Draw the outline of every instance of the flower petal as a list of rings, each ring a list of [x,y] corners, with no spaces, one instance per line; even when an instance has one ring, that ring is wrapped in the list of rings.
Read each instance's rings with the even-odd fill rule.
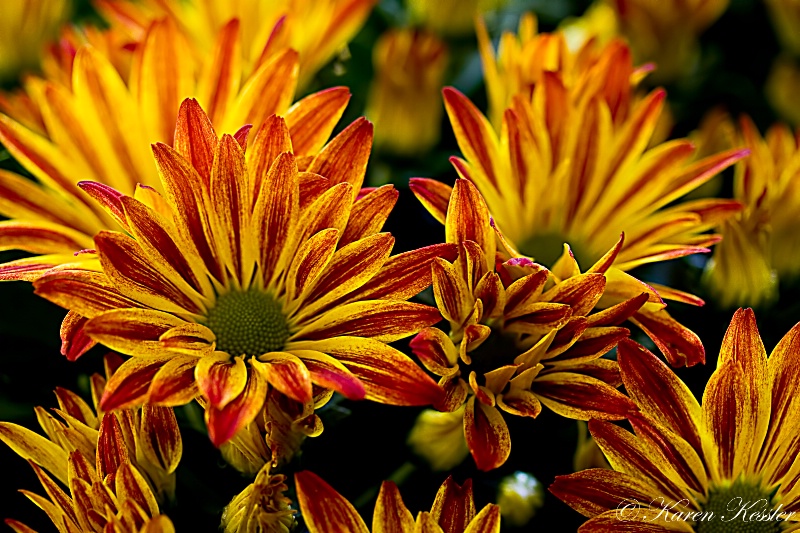
[[[383,342],[392,342],[417,333],[424,327],[430,326],[441,320],[441,315],[437,309],[426,305],[403,301],[389,300],[368,300],[344,304],[324,313],[320,318],[305,326],[290,338],[317,340],[339,336],[353,336],[374,338]]]
[[[362,186],[372,145],[373,135],[373,125],[369,121],[362,117],[353,122],[325,146],[314,158],[306,171],[322,175],[329,180],[331,184],[350,183],[354,190],[359,190]]]
[[[234,357],[232,361],[225,355],[219,357],[211,356],[201,357],[195,368],[195,379],[199,391],[208,401],[210,406],[218,410],[223,408],[235,398],[241,395],[245,388],[247,379],[247,369],[242,357]]]
[[[402,533],[414,531],[415,521],[411,513],[404,504],[399,491],[395,483],[390,481],[383,481],[375,506],[372,524],[372,533]]]
[[[251,365],[261,373],[268,383],[287,396],[305,405],[311,402],[313,396],[311,375],[308,369],[302,361],[291,352],[270,352],[250,361]]]
[[[380,231],[390,214],[399,196],[399,191],[390,184],[380,187],[360,198],[353,205],[347,225],[342,237],[340,247]]]
[[[298,157],[313,155],[317,154],[327,141],[345,109],[350,98],[350,93],[348,87],[334,87],[311,94],[295,103],[285,114],[286,122],[289,128],[294,152]]]
[[[332,357],[321,352],[310,350],[293,350],[292,353],[300,359],[309,371],[311,381],[315,384],[338,392],[351,400],[362,400],[365,396],[366,392],[361,382],[341,363]]]
[[[368,529],[354,507],[328,484],[316,475],[308,471],[302,471],[295,474],[295,485],[297,489],[297,499],[306,525],[311,533],[332,533],[340,531],[351,533],[369,533]]]
[[[168,362],[170,358],[144,358],[134,357],[124,362],[110,378],[107,383],[100,401],[99,409],[105,412],[117,409],[123,409],[143,402],[146,398],[147,392],[152,381],[157,372]]]
[[[171,328],[181,325],[184,321],[170,314],[148,309],[127,308],[109,311],[92,318],[84,327],[85,332],[93,339],[116,351],[129,355],[165,356],[170,352],[159,342],[160,336]]]
[[[443,391],[432,379],[405,354],[377,340],[357,337],[337,337],[318,341],[303,341],[290,343],[286,348],[291,351],[297,349],[309,349],[329,354],[347,367],[354,375],[360,379],[366,390],[366,399],[393,405],[426,405],[435,404],[442,399]]]
[[[636,406],[630,399],[609,385],[599,380],[589,376],[567,372],[555,372],[538,376],[532,386],[532,390],[543,404],[558,414],[562,416],[579,420],[587,420],[594,418],[617,420],[624,418],[636,411]]]
[[[496,408],[476,401],[474,396],[468,400],[464,416],[464,430],[468,446],[478,468],[483,471],[487,471],[497,468],[505,463],[511,451],[511,442],[507,426],[501,414]]]
[[[268,385],[259,372],[252,368],[247,368],[246,386],[243,392],[220,410],[209,405],[206,411],[206,418],[210,439],[214,445],[218,447],[231,439],[240,430],[253,421],[262,409],[268,389]]]
[[[440,486],[431,509],[431,515],[446,533],[462,532],[474,518],[476,512],[473,495],[472,480],[468,478],[461,487],[453,480],[452,476],[448,476],[444,483]]]

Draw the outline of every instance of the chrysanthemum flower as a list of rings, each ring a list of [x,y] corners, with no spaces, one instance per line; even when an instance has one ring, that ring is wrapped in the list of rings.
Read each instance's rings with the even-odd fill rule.
[[[406,6],[412,23],[422,26],[440,35],[455,36],[468,34],[472,32],[475,17],[484,13],[501,8],[508,0],[440,0],[436,1],[420,0],[406,0]]]
[[[276,533],[289,533],[295,524],[294,515],[296,511],[290,508],[291,500],[283,494],[288,488],[285,474],[270,474],[270,465],[265,465],[258,473],[254,482],[233,498],[223,511],[222,520],[220,528],[225,533],[249,533],[253,532]]]
[[[376,124],[375,146],[395,154],[411,156],[426,152],[436,144],[439,138],[441,118],[443,110],[439,92],[443,84],[444,71],[447,65],[447,50],[445,44],[432,34],[406,29],[393,29],[382,35],[376,44],[373,53],[373,61],[376,72],[371,89],[365,115]]]
[[[444,244],[389,257],[394,240],[389,233],[377,233],[391,210],[397,195],[391,186],[373,190],[354,203],[357,190],[348,180],[366,164],[368,145],[339,143],[315,157],[301,174],[285,120],[273,115],[252,138],[245,156],[244,139],[225,134],[219,140],[207,116],[194,100],[186,100],[181,107],[174,149],[159,142],[153,149],[165,196],[150,190],[144,202],[98,183],[84,182],[80,186],[96,197],[127,233],[102,231],[94,238],[101,271],[67,267],[55,269],[35,282],[36,292],[88,320],[82,330],[88,337],[131,357],[110,379],[100,404],[107,411],[145,402],[161,405],[179,405],[203,396],[210,439],[219,446],[256,417],[263,405],[269,385],[304,405],[315,403],[315,386],[336,391],[352,399],[365,398],[399,405],[423,405],[440,400],[440,389],[410,358],[384,344],[413,334],[441,319],[437,309],[405,301],[431,283],[426,273],[432,259],[451,250]]]
[[[585,273],[581,273],[568,248],[551,271],[527,259],[512,258],[502,263],[497,248],[504,245],[502,237],[492,226],[486,204],[473,184],[467,180],[458,179],[447,207],[446,232],[448,243],[461,243],[459,256],[455,263],[439,258],[433,261],[432,270],[434,296],[442,314],[449,322],[449,333],[433,327],[424,329],[411,342],[412,349],[426,367],[439,377],[447,397],[435,408],[452,413],[466,404],[463,416],[463,435],[479,469],[488,470],[501,466],[509,456],[511,444],[508,429],[502,413],[535,418],[540,414],[543,404],[562,416],[586,420],[593,417],[621,419],[629,413],[632,404],[615,388],[619,385],[616,363],[600,358],[630,332],[617,326],[640,308],[648,297],[645,292],[600,313],[590,314],[604,293],[606,282],[604,275],[620,248],[621,241]],[[420,434],[414,441],[425,456],[426,439]]]
[[[40,63],[44,46],[49,41],[57,37],[59,28],[70,16],[72,5],[71,0],[19,0],[5,3],[0,8],[0,82],[7,82],[13,80],[25,69],[36,69]]]
[[[775,532],[796,530],[799,521],[800,491],[798,463],[800,421],[797,417],[798,382],[796,375],[800,359],[800,325],[796,326],[780,341],[768,358],[758,332],[753,311],[740,309],[734,316],[723,341],[716,370],[708,382],[700,405],[683,382],[665,365],[644,348],[631,341],[622,341],[617,352],[624,385],[642,413],[630,419],[634,433],[604,421],[590,421],[590,429],[614,470],[592,469],[557,478],[549,490],[590,519],[579,531]]]
[[[511,257],[528,256],[549,267],[558,259],[564,243],[569,243],[577,261],[584,268],[597,262],[624,232],[625,241],[608,272],[605,305],[646,292],[651,294],[650,302],[632,317],[634,322],[651,335],[673,365],[692,365],[705,360],[702,345],[697,336],[670,317],[661,298],[702,305],[700,298],[658,284],[648,286],[625,272],[639,266],[708,251],[708,246],[720,240],[718,235],[703,233],[742,207],[736,200],[709,199],[671,204],[746,154],[746,150],[732,150],[692,162],[693,145],[687,140],[675,140],[647,149],[663,105],[665,93],[658,89],[642,99],[633,99],[632,83],[640,74],[633,68],[629,48],[615,40],[596,53],[569,54],[561,34],[540,34],[517,59],[503,64],[530,65],[526,72],[539,73],[528,81],[507,89],[522,93],[503,93],[513,103],[503,112],[500,134],[466,97],[451,87],[444,90],[446,108],[465,159],[451,159],[460,176],[475,183],[485,198],[496,225],[508,240]],[[449,189],[431,182],[425,186],[426,206],[442,222]],[[486,61],[487,86],[502,79],[492,57]],[[499,58],[506,60],[502,49]]]
[[[47,438],[16,424],[0,422],[0,439],[31,464],[51,500],[23,490],[25,495],[45,511],[60,532],[89,531],[110,531],[118,533],[135,533],[141,531],[152,533],[174,531],[167,517],[159,514],[159,505],[172,499],[175,485],[174,472],[181,458],[182,442],[174,413],[167,407],[145,406],[140,410],[128,410],[105,414],[97,409],[97,403],[105,385],[105,379],[96,374],[91,377],[92,396],[95,403],[94,410],[76,394],[60,388],[55,391],[59,406],[57,419],[40,407],[36,408],[37,417]],[[15,520],[7,520],[8,525],[20,533],[33,531]],[[69,488],[70,494],[66,496],[53,478]],[[107,372],[113,370],[108,366],[113,359],[107,359]]]
[[[244,124],[259,125],[273,113],[284,116],[291,132],[294,152],[300,159],[316,155],[322,148],[350,98],[347,89],[337,88],[312,94],[290,108],[297,82],[297,54],[287,49],[269,56],[250,76],[243,76],[239,22],[234,20],[221,30],[211,55],[200,61],[192,61],[191,46],[171,20],[153,21],[134,53],[129,76],[123,77],[102,49],[86,43],[64,59],[72,71],[69,86],[53,80],[29,79],[29,97],[41,113],[45,131],[0,114],[0,139],[9,151],[39,182],[35,183],[4,171],[0,175],[0,214],[10,219],[0,225],[0,249],[20,249],[36,255],[0,266],[0,279],[33,279],[50,266],[75,261],[74,252],[91,247],[94,234],[104,229],[118,230],[121,226],[75,184],[84,179],[108,185],[126,194],[133,194],[138,183],[160,190],[158,175],[148,148],[152,142],[173,143],[178,108],[185,97],[195,96],[203,103],[218,131],[233,133]],[[27,123],[35,115],[27,113]]]
[[[707,268],[709,286],[718,302],[724,306],[769,304],[777,298],[778,281],[796,278],[800,270],[797,258],[800,253],[800,236],[797,231],[797,210],[800,206],[800,141],[785,125],[777,124],[768,130],[766,136],[762,138],[757,128],[748,117],[741,117],[737,142],[743,142],[751,151],[751,156],[736,164],[734,178],[734,197],[744,205],[744,210],[719,227],[724,239],[716,248]]]
[[[217,32],[235,19],[241,23],[242,37],[241,45],[243,66],[246,73],[254,71],[273,50],[289,47],[297,51],[300,57],[299,77],[302,87],[354,37],[363,25],[377,0],[277,0],[273,1],[251,0],[232,2],[224,0],[138,0],[93,0],[93,4],[112,26],[127,32],[136,43],[142,41],[151,23],[166,16],[185,31],[194,50],[205,57],[214,53],[210,46]]]
[[[372,532],[423,533],[500,533],[500,508],[496,505],[488,504],[476,514],[471,480],[467,480],[461,487],[449,477],[440,487],[430,512],[420,512],[415,519],[404,503],[396,485],[389,481],[383,483],[375,506],[372,523]],[[345,531],[352,533],[369,533],[369,529],[352,505],[323,480],[308,470],[294,474],[298,501],[305,524],[311,533],[337,533]]]
[[[620,32],[629,40],[637,62],[655,62],[658,68],[654,74],[653,82],[663,83],[677,80],[694,70],[698,62],[699,48],[698,37],[723,14],[729,4],[729,0],[605,0],[615,11]]]

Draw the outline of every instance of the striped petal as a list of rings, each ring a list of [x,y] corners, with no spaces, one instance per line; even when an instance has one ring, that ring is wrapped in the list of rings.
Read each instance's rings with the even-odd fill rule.
[[[483,252],[486,270],[490,271],[494,269],[495,253],[496,248],[494,232],[490,224],[490,219],[487,205],[477,188],[470,182],[460,178],[455,184],[448,207],[445,227],[446,239],[448,243],[459,244],[465,241],[472,241],[478,244]]]
[[[184,405],[192,401],[200,394],[197,382],[195,378],[195,368],[200,360],[196,357],[186,357],[176,356],[168,360],[158,371],[153,378],[148,389],[147,398],[147,403],[163,406],[177,406]]]
[[[700,340],[696,334],[676,321],[663,309],[655,310],[645,306],[636,313],[630,320],[644,331],[658,347],[672,367],[691,366],[700,363],[705,363],[705,350]]]
[[[285,114],[286,122],[290,131],[295,154],[299,157],[314,155],[322,149],[340,118],[350,99],[349,89],[345,87],[333,87],[310,95],[295,103]]]
[[[323,176],[329,180],[331,184],[350,183],[354,190],[359,190],[363,183],[367,164],[371,150],[373,137],[373,124],[362,117],[353,122],[325,146],[314,158],[306,170]]]
[[[636,406],[630,399],[609,385],[599,380],[589,376],[567,372],[555,372],[545,375],[541,375],[537,377],[532,386],[532,390],[543,404],[561,416],[579,420],[587,420],[594,418],[617,420],[624,418],[635,412]]]
[[[124,362],[110,378],[107,383],[100,401],[99,409],[105,412],[117,409],[123,409],[143,402],[153,379],[156,374],[167,362],[170,358],[142,358],[134,357]]]
[[[201,358],[195,367],[195,379],[199,392],[209,401],[209,406],[218,410],[223,408],[235,398],[241,395],[245,388],[247,380],[247,369],[242,357],[234,357],[231,362],[227,354],[223,354],[218,357],[214,355]]]
[[[161,336],[171,328],[181,325],[184,321],[170,314],[148,309],[129,308],[112,310],[101,314],[91,319],[84,327],[86,334],[98,342],[116,351],[129,355],[166,356],[169,352],[159,341]]]
[[[431,283],[430,275],[432,262],[438,257],[451,262],[457,258],[457,249],[456,245],[441,243],[413,250],[392,256],[386,261],[380,271],[361,287],[352,293],[349,299],[388,299],[405,300],[409,299],[428,287]]]
[[[312,401],[313,394],[311,374],[303,362],[295,354],[288,352],[271,352],[260,356],[256,359],[251,361],[251,365],[260,372],[266,381],[280,392],[304,405]]]
[[[341,248],[336,252],[324,271],[319,277],[307,297],[308,304],[301,311],[301,316],[311,316],[339,298],[362,286],[378,272],[386,261],[394,244],[394,239],[389,233],[380,233],[362,239]]]
[[[369,533],[369,530],[353,506],[322,479],[308,471],[302,471],[295,474],[295,485],[297,489],[297,499],[306,525],[311,533],[332,533],[341,531],[351,533]]]
[[[292,354],[299,358],[308,370],[312,382],[317,385],[340,393],[350,400],[359,400],[364,399],[366,392],[362,383],[342,363],[330,356],[321,352],[310,350],[293,350]]]
[[[98,343],[85,332],[85,325],[88,319],[79,315],[73,311],[69,311],[62,322],[60,330],[61,346],[61,353],[70,361],[75,361]]]
[[[439,222],[444,225],[446,220],[446,215],[452,191],[452,187],[437,180],[425,178],[411,178],[408,186],[430,214]]]
[[[262,409],[268,389],[268,385],[259,372],[252,368],[247,368],[246,384],[244,391],[221,409],[209,405],[206,411],[206,419],[210,439],[214,445],[218,447],[231,439],[240,430],[253,421]]]
[[[320,340],[326,338],[340,336],[353,336],[374,338],[383,342],[392,342],[417,333],[424,327],[430,326],[442,319],[437,308],[411,302],[388,300],[367,300],[341,305],[325,313],[317,320],[307,325],[290,338],[301,339]]]
[[[289,343],[287,350],[307,349],[326,353],[339,361],[361,381],[366,391],[366,399],[392,405],[426,405],[435,404],[443,398],[443,391],[432,379],[405,354],[377,340],[357,337],[338,337],[317,341],[305,341]]]
[[[415,523],[414,517],[404,504],[397,486],[390,481],[383,482],[375,505],[372,524],[372,533],[405,533],[414,531]]]
[[[392,210],[399,196],[399,192],[391,185],[384,185],[358,199],[354,204],[351,211],[347,226],[342,236],[341,245],[345,245],[380,231]]]
[[[66,466],[68,462],[68,453],[55,443],[30,430],[18,425],[8,422],[0,422],[0,440],[10,447],[15,453],[24,459],[32,461],[44,468],[63,483],[68,483]]]
[[[464,430],[468,446],[478,468],[483,471],[487,471],[497,468],[505,463],[511,451],[511,442],[507,426],[500,412],[494,407],[485,405],[481,402],[477,402],[474,396],[468,400],[464,416]]]
[[[622,378],[629,395],[643,413],[681,436],[699,452],[701,448],[700,428],[701,408],[694,396],[682,380],[677,377],[671,369],[650,352],[640,345],[630,340],[622,340],[618,347],[618,361]]]
[[[610,509],[616,510],[622,505],[630,505],[631,507],[646,506],[651,502],[663,497],[655,487],[627,474],[607,469],[589,469],[568,475],[556,476],[554,483],[549,487],[549,491],[580,513],[588,517],[596,516]]]
[[[492,504],[488,504],[480,511],[464,530],[464,533],[500,533],[501,521],[501,509],[499,505]],[[450,530],[455,533],[456,530]]]
[[[472,480],[468,478],[463,485],[459,485],[453,480],[452,476],[448,476],[437,492],[430,514],[435,521],[441,526],[443,531],[449,533],[462,532],[475,517],[476,512],[473,495]]]

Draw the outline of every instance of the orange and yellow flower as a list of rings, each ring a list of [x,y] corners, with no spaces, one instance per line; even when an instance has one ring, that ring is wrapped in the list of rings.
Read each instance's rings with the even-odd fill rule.
[[[211,45],[218,32],[236,19],[241,26],[242,66],[246,74],[253,72],[275,51],[287,48],[297,51],[300,57],[299,72],[300,85],[303,86],[353,38],[363,25],[377,0],[277,0],[265,2],[261,0],[187,0],[93,0],[94,5],[112,26],[128,34],[134,42],[143,42],[151,23],[166,17],[180,27],[187,36],[194,54],[209,58],[215,53]]]
[[[55,392],[59,405],[56,418],[40,407],[36,408],[37,417],[47,438],[16,424],[0,422],[0,439],[31,464],[50,500],[27,491],[21,491],[32,501],[46,512],[59,532],[104,531],[119,533],[170,533],[174,531],[168,517],[159,513],[159,505],[170,502],[174,495],[174,472],[181,458],[182,442],[174,413],[167,407],[145,406],[141,409],[104,413],[97,405],[106,383],[104,378],[96,374],[90,379],[94,409],[72,392],[58,387]],[[28,533],[32,530],[18,521],[9,519],[5,522],[19,533]],[[106,370],[109,375],[118,362],[112,357],[106,359]],[[69,488],[69,495],[65,494],[53,478]]]
[[[47,42],[57,37],[59,28],[70,16],[73,3],[69,0],[18,0],[4,3],[0,7],[0,82],[14,81],[20,73],[27,69],[38,69],[44,48]]]
[[[599,313],[590,314],[606,289],[605,273],[619,252],[622,240],[585,273],[580,271],[568,247],[550,271],[528,259],[507,255],[504,239],[490,219],[486,204],[471,181],[458,179],[447,207],[445,226],[448,243],[459,244],[459,256],[454,263],[439,257],[432,264],[433,292],[440,311],[449,324],[449,333],[436,328],[424,328],[411,342],[411,348],[428,370],[439,376],[447,397],[434,407],[443,412],[456,412],[465,405],[462,428],[452,428],[462,434],[479,469],[488,470],[501,466],[510,455],[511,441],[502,413],[536,418],[544,405],[562,416],[586,420],[593,417],[623,419],[632,408],[628,399],[615,389],[619,384],[616,362],[600,358],[630,332],[618,325],[635,313],[648,299],[645,292]],[[425,457],[433,454],[425,449],[442,436],[418,431],[411,444]],[[411,183],[415,192],[430,190],[418,188],[421,182],[432,188],[434,182],[417,179]]]
[[[800,142],[787,126],[780,124],[773,125],[763,138],[749,117],[741,117],[735,141],[742,143],[750,149],[752,156],[736,164],[734,178],[734,197],[744,205],[744,209],[721,225],[720,232],[724,237],[707,266],[707,279],[710,288],[719,303],[724,306],[747,305],[758,306],[772,303],[777,299],[779,282],[795,279],[800,272],[800,266],[796,259],[800,253],[800,236],[797,232],[797,210],[800,206]]]
[[[27,83],[29,102],[41,114],[42,126],[36,126],[36,113],[23,105],[20,120],[0,114],[0,140],[12,155],[36,178],[38,184],[4,171],[0,172],[0,214],[10,219],[0,227],[0,250],[21,249],[35,255],[0,266],[0,279],[34,279],[50,266],[75,261],[74,252],[92,247],[92,238],[103,229],[120,230],[120,225],[75,184],[82,180],[96,181],[132,195],[138,183],[160,191],[159,177],[148,148],[152,142],[173,143],[178,110],[184,98],[195,97],[205,106],[217,131],[234,134],[244,123],[259,127],[272,113],[284,116],[291,133],[294,152],[299,158],[312,157],[320,151],[348,102],[349,92],[344,88],[335,88],[313,94],[292,106],[298,75],[297,53],[283,48],[266,58],[254,72],[244,76],[239,21],[233,20],[222,28],[210,55],[193,63],[189,41],[172,20],[153,21],[134,53],[129,75],[121,74],[104,49],[97,46],[105,41],[94,32],[86,33],[90,41],[66,53],[63,63],[70,68],[68,83],[50,79],[31,78]]]
[[[589,428],[614,470],[592,469],[557,478],[549,490],[589,519],[580,531],[674,531],[697,532],[720,531],[789,531],[798,529],[800,502],[800,473],[797,407],[799,395],[796,373],[800,360],[800,325],[796,326],[780,341],[768,358],[758,332],[753,311],[740,309],[734,316],[723,341],[716,369],[706,386],[701,406],[683,382],[665,365],[644,348],[631,341],[622,341],[617,352],[624,385],[641,412],[630,418],[634,433],[605,421],[591,420]],[[768,519],[753,518],[753,513]]]
[[[376,75],[371,88],[365,115],[376,124],[375,147],[402,156],[413,156],[426,152],[438,142],[443,109],[439,94],[442,86],[444,73],[447,66],[447,50],[445,44],[432,34],[406,29],[388,30],[376,43],[373,54]]]
[[[461,177],[474,182],[485,198],[494,222],[508,240],[511,257],[530,257],[549,267],[558,259],[564,243],[568,243],[578,263],[584,268],[597,262],[616,242],[623,231],[626,241],[606,274],[607,284],[603,307],[648,291],[651,299],[631,320],[652,336],[672,365],[692,365],[704,360],[703,346],[695,334],[672,319],[664,309],[664,298],[701,306],[703,302],[695,296],[657,284],[646,285],[626,272],[636,267],[706,251],[720,236],[705,232],[741,208],[736,200],[710,199],[674,203],[746,154],[746,150],[732,150],[692,162],[693,146],[688,140],[670,141],[647,149],[664,102],[665,92],[657,89],[642,99],[634,98],[633,86],[643,73],[633,67],[629,47],[616,40],[597,50],[589,43],[577,53],[568,52],[562,33],[531,35],[522,21],[524,48],[513,35],[504,35],[497,60],[486,42],[482,48],[490,99],[495,110],[511,101],[502,113],[502,126],[497,133],[483,114],[461,93],[449,87],[444,90],[445,104],[464,159],[456,157],[450,159]],[[433,185],[427,193],[429,210],[442,222],[450,189]]]
[[[194,99],[181,105],[174,149],[160,142],[152,147],[165,196],[147,188],[140,200],[93,181],[80,183],[98,201],[126,232],[101,231],[95,238],[96,256],[84,265],[56,268],[36,281],[36,292],[80,316],[82,334],[130,357],[110,379],[99,405],[106,411],[139,404],[180,405],[202,396],[211,440],[221,446],[258,416],[270,386],[304,405],[323,405],[336,390],[351,399],[365,398],[399,405],[422,405],[438,401],[442,391],[411,359],[384,343],[407,337],[441,319],[437,309],[405,301],[431,283],[426,273],[433,258],[452,250],[446,245],[437,245],[389,257],[395,239],[388,233],[378,233],[398,197],[391,185],[370,191],[355,201],[369,154],[370,124],[360,119],[298,171],[303,159],[293,154],[289,130],[283,118],[271,116],[249,141],[246,134],[218,138],[208,117]]]
[[[697,67],[699,58],[699,36],[722,15],[728,6],[730,0],[605,0],[615,11],[619,31],[630,43],[637,62],[656,62],[657,68],[653,77],[653,82],[664,83],[675,81],[694,71]]]
[[[500,508],[496,505],[488,504],[477,513],[474,502],[471,479],[460,486],[449,477],[439,489],[430,512],[420,512],[415,519],[404,503],[395,483],[388,481],[382,484],[374,510],[372,525],[372,533],[390,532],[403,533],[500,533]],[[312,533],[370,533],[369,529],[350,502],[349,502],[318,476],[308,471],[303,471],[294,475],[298,502],[307,528]]]

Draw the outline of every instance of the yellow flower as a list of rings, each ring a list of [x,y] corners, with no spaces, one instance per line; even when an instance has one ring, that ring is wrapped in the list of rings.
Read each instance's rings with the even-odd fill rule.
[[[217,0],[93,0],[94,5],[112,26],[128,33],[136,43],[143,40],[152,21],[167,17],[184,30],[194,50],[203,58],[214,54],[212,44],[217,33],[232,21],[237,19],[241,27],[242,68],[246,75],[252,72],[271,54],[285,47],[295,49],[300,56],[299,81],[302,87],[353,38],[366,20],[376,0],[241,0],[237,1]]]
[[[283,119],[272,115],[249,141],[245,135],[217,137],[209,119],[195,100],[187,99],[180,108],[174,149],[160,142],[152,147],[165,196],[151,190],[142,201],[95,182],[80,183],[126,232],[101,231],[95,238],[97,256],[81,267],[57,268],[36,280],[36,292],[82,317],[84,335],[130,357],[110,379],[99,405],[106,411],[144,403],[181,406],[199,396],[204,400],[210,440],[219,447],[258,416],[270,386],[305,406],[321,407],[336,391],[351,399],[369,399],[397,405],[423,405],[439,401],[442,391],[409,357],[385,344],[411,335],[441,319],[437,309],[405,301],[428,286],[430,262],[439,255],[452,255],[452,246],[436,245],[389,257],[395,240],[389,233],[378,233],[398,197],[391,185],[376,189],[355,200],[369,154],[370,124],[361,118],[299,171],[288,127]]]
[[[795,97],[800,89],[800,68],[797,60],[786,54],[782,54],[774,60],[765,87],[765,93],[772,108],[783,118],[793,125],[800,125],[800,105]]]
[[[396,485],[389,481],[383,483],[375,506],[372,523],[372,532],[420,533],[500,533],[500,508],[496,505],[488,504],[477,513],[474,503],[471,480],[467,480],[461,487],[449,477],[440,487],[430,512],[420,512],[415,519],[404,503]],[[307,470],[294,474],[298,502],[307,528],[312,533],[370,533],[368,528],[353,506],[322,479]]]
[[[388,30],[377,42],[372,55],[376,73],[370,92],[365,115],[376,124],[375,145],[385,151],[404,156],[412,156],[426,152],[438,142],[443,108],[440,98],[440,92],[447,63],[447,47],[434,35],[408,29]]]
[[[0,82],[13,81],[24,69],[38,69],[46,42],[57,37],[59,28],[71,16],[72,4],[70,0],[15,0],[2,3],[0,7]]]
[[[589,429],[614,469],[592,469],[557,478],[549,490],[589,519],[580,529],[586,531],[626,531],[743,532],[775,532],[796,530],[800,519],[796,512],[800,498],[798,447],[798,392],[797,368],[800,363],[800,325],[794,327],[767,357],[751,309],[736,311],[722,344],[717,366],[705,388],[701,405],[675,373],[644,348],[629,340],[619,343],[618,356],[624,386],[641,411],[629,419],[635,433],[604,421],[592,420]]]
[[[243,124],[261,125],[272,113],[284,116],[291,132],[293,151],[302,161],[320,152],[350,98],[344,87],[314,93],[291,107],[297,81],[298,54],[285,48],[270,56],[250,75],[243,75],[239,23],[233,20],[222,28],[210,55],[194,63],[189,42],[170,19],[153,22],[133,55],[129,76],[123,76],[102,49],[85,43],[66,61],[71,73],[69,84],[36,78],[28,81],[28,95],[40,110],[47,133],[26,126],[11,117],[0,115],[0,139],[9,151],[39,182],[35,183],[5,171],[0,172],[0,214],[11,219],[0,226],[0,249],[20,249],[36,255],[0,265],[0,279],[34,279],[52,265],[75,262],[74,252],[93,247],[92,239],[101,229],[120,230],[119,224],[75,184],[85,179],[109,185],[125,194],[133,194],[138,183],[160,192],[160,182],[148,148],[152,142],[173,143],[179,105],[186,97],[195,96],[205,105],[217,131],[234,134]],[[139,195],[150,194],[151,189],[140,189]],[[91,43],[104,42],[96,37]]]
[[[632,407],[627,398],[615,389],[619,384],[615,361],[600,358],[630,332],[618,325],[634,314],[648,299],[645,291],[600,313],[590,314],[606,289],[605,273],[619,252],[622,240],[585,273],[581,273],[568,247],[550,271],[528,259],[508,255],[503,237],[492,223],[484,200],[470,180],[458,179],[447,206],[445,229],[448,243],[460,243],[459,257],[453,262],[440,258],[432,263],[433,291],[438,307],[450,326],[448,332],[432,327],[423,329],[409,344],[427,369],[438,376],[446,395],[444,401],[433,406],[442,411],[458,413],[463,406],[463,437],[479,469],[494,470],[506,462],[511,450],[510,434],[503,414],[537,418],[543,405],[565,417],[586,420],[592,417],[623,419]],[[411,443],[420,455],[447,462],[451,459],[438,452],[440,431],[455,439],[456,432],[447,432],[448,424],[431,424],[424,414],[412,432]],[[427,180],[412,180],[415,192],[446,186]]]
[[[793,0],[765,0],[772,22],[776,30],[777,35],[784,49],[796,56],[800,56],[800,35],[797,30],[800,30],[800,4]]]
[[[112,531],[118,533],[173,533],[172,524],[166,516],[159,514],[159,505],[171,502],[174,496],[175,472],[182,453],[182,442],[173,410],[167,407],[145,406],[141,409],[105,413],[98,409],[97,404],[106,384],[105,379],[95,373],[91,379],[94,410],[77,395],[59,387],[55,392],[59,405],[56,418],[40,407],[36,408],[37,418],[47,438],[15,424],[0,422],[0,439],[31,464],[51,501],[31,493],[24,492],[33,502],[44,509],[59,531]],[[7,520],[8,525],[20,533],[32,531],[16,520]],[[120,362],[110,356],[106,361],[107,374]],[[63,493],[53,478],[69,488],[69,496]]]
[[[439,0],[435,1],[421,0],[406,0],[406,6],[412,23],[420,25],[438,34],[454,36],[465,35],[472,32],[475,17],[484,13],[501,8],[508,0]]]
[[[290,508],[291,500],[283,494],[288,488],[285,482],[286,476],[279,474],[274,476],[270,472],[270,465],[264,465],[258,473],[254,482],[233,498],[223,511],[221,529],[226,533],[252,533],[256,532],[273,533],[289,533],[295,524],[294,514],[296,511]]]
[[[703,346],[695,334],[672,319],[664,309],[664,298],[701,306],[700,298],[662,285],[643,283],[626,272],[636,267],[706,251],[720,236],[705,232],[740,209],[738,201],[718,199],[675,202],[748,153],[744,150],[731,150],[693,162],[694,146],[687,140],[673,140],[648,149],[666,94],[658,89],[643,98],[634,98],[633,85],[641,76],[641,70],[634,69],[629,48],[617,40],[597,49],[590,43],[575,55],[567,50],[562,33],[534,35],[534,29],[523,21],[519,42],[513,34],[503,36],[497,58],[482,45],[490,101],[499,106],[510,99],[511,103],[502,113],[499,133],[466,97],[453,88],[444,89],[445,105],[464,158],[451,159],[460,176],[474,182],[485,198],[496,226],[507,237],[511,257],[529,257],[546,266],[553,265],[567,242],[581,268],[595,264],[625,233],[624,243],[608,272],[603,307],[648,291],[651,300],[631,319],[651,336],[673,365],[695,364],[704,360]],[[449,188],[436,186],[425,192],[427,206],[437,219],[443,222]]]
[[[796,213],[800,203],[800,185],[797,180],[800,169],[800,149],[797,138],[786,125],[778,124],[772,126],[763,138],[749,117],[741,117],[737,141],[751,149],[751,156],[736,164],[734,178],[734,197],[744,205],[742,212],[725,222],[720,229],[724,239],[717,247],[708,266],[707,279],[714,294],[722,306],[749,305],[756,306],[770,304],[778,297],[778,280],[786,281],[797,277],[800,267],[796,259],[800,253],[800,236],[797,231]]]
[[[655,62],[657,68],[653,76],[653,83],[664,83],[674,81],[687,75],[697,68],[699,53],[699,36],[722,15],[728,6],[730,0],[605,0],[615,11],[620,32],[630,42],[636,62]]]

